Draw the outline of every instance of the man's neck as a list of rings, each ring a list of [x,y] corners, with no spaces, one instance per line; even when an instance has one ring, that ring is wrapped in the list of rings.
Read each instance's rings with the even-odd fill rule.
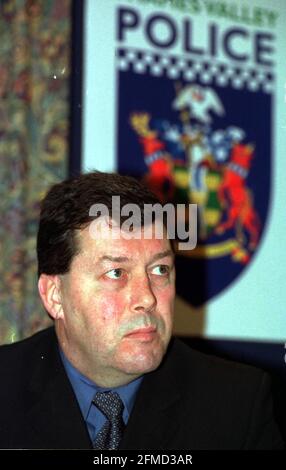
[[[97,364],[92,363],[92,361],[82,353],[74,348],[70,348],[67,340],[56,327],[57,338],[61,349],[67,359],[72,365],[75,368],[83,375],[98,386],[102,388],[114,388],[126,385],[143,375],[141,374],[128,374],[111,367],[107,367],[101,370]]]

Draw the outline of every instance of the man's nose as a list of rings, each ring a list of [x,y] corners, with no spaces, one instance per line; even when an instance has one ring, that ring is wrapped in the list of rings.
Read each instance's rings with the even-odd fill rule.
[[[157,303],[157,300],[152,289],[150,280],[147,275],[146,277],[140,279],[140,280],[133,284],[131,298],[132,296],[132,302],[131,309],[137,312],[140,311],[150,311],[154,309]]]

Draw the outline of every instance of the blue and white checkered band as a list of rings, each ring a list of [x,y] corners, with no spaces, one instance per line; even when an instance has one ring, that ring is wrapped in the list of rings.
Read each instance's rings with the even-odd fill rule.
[[[145,162],[148,166],[150,165],[157,160],[165,158],[165,152],[163,151],[157,151],[145,157]]]
[[[148,73],[153,76],[161,77],[165,76],[171,79],[180,80],[191,82],[198,80],[203,84],[214,84],[225,87],[230,86],[235,89],[246,89],[250,91],[256,92],[260,90],[266,93],[273,92],[275,85],[275,77],[271,71],[251,68],[242,68],[219,62],[214,62],[199,60],[195,60],[186,56],[165,55],[142,50],[119,48],[117,51],[117,65],[120,71],[132,71],[137,74],[144,74]]]
[[[240,176],[245,180],[248,175],[249,171],[246,169],[235,163],[231,162],[227,165],[229,169],[230,169],[234,172]]]

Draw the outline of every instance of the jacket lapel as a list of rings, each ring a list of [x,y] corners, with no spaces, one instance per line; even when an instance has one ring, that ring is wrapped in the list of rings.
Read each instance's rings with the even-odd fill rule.
[[[33,428],[35,436],[39,436],[44,448],[79,449],[83,449],[92,448],[87,429],[75,396],[67,379],[64,374],[58,373],[54,380],[48,384],[41,398],[31,409],[26,415],[27,423]]]
[[[138,392],[133,410],[130,417],[123,439],[119,449],[155,449],[159,450],[168,448],[168,442],[176,432],[179,423],[174,417],[178,415],[178,410],[180,402],[181,394],[177,384],[174,372],[172,359],[167,358],[159,368],[155,371],[146,375]]]
[[[71,385],[65,372],[59,353],[55,334],[53,331],[51,341],[44,347],[36,361],[37,362],[28,389],[29,402],[27,404],[27,408],[22,418],[23,423],[21,432],[16,430],[12,439],[18,443],[17,447],[32,448],[66,449],[75,448],[81,448],[85,449],[92,448],[87,429],[75,396]],[[26,428],[27,432],[23,432]]]

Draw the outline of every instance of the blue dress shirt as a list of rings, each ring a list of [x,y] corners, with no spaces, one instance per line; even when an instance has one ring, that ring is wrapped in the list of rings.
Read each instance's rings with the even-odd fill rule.
[[[111,390],[118,393],[124,405],[123,418],[125,425],[127,423],[133,407],[138,390],[144,377],[140,377],[126,385],[114,388],[104,388],[100,387],[82,374],[72,365],[66,357],[60,348],[60,355],[67,374],[76,396],[92,442],[94,441],[98,432],[100,431],[106,420],[105,415],[91,402],[97,392],[109,391]]]

